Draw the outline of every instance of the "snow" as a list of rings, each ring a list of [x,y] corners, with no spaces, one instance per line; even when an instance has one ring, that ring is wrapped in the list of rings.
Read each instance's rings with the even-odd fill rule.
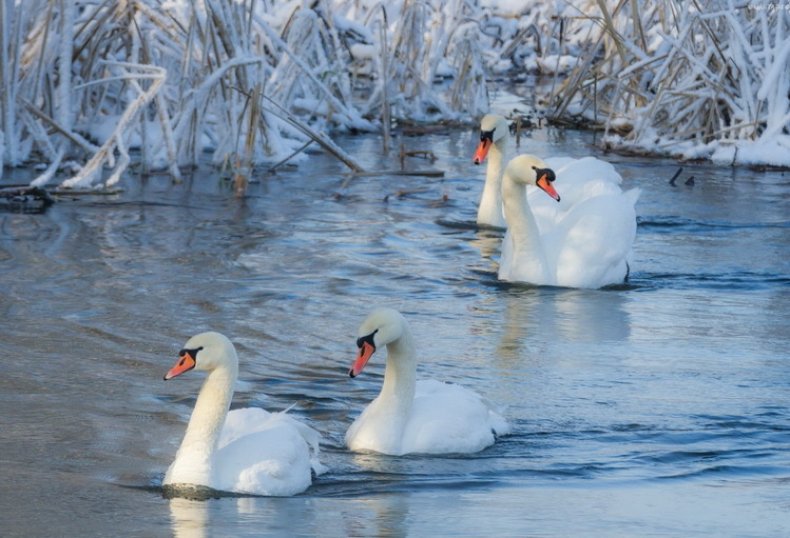
[[[737,147],[733,145],[711,145],[712,152],[711,150],[709,157],[714,164],[722,165],[726,165],[736,162]]]
[[[529,3],[522,0],[481,0],[481,6],[487,8],[500,15],[511,17],[519,16],[524,11],[525,11]]]
[[[506,94],[503,87],[528,75],[554,77],[554,83],[535,87],[536,103],[549,103],[537,113],[564,118],[577,116],[608,129],[604,141],[612,149],[636,150],[685,159],[708,159],[718,164],[789,166],[790,104],[790,19],[782,10],[728,9],[720,0],[700,0],[699,7],[657,2],[623,3],[616,12],[606,13],[618,34],[617,44],[608,34],[601,9],[612,9],[612,2],[555,0],[407,1],[344,0],[210,3],[203,0],[139,0],[133,30],[125,33],[130,21],[109,3],[28,1],[8,3],[2,42],[0,166],[43,161],[45,172],[35,181],[89,187],[118,181],[130,160],[128,150],[147,145],[138,155],[151,169],[167,169],[178,179],[180,166],[197,164],[208,149],[215,163],[239,163],[240,169],[280,161],[312,137],[328,140],[331,131],[380,131],[386,108],[391,121],[464,121],[472,125],[488,110],[520,109],[488,99]],[[106,50],[106,58],[72,54],[78,44],[83,51]],[[84,167],[71,179],[63,164],[77,160]],[[699,110],[714,111],[707,118]]]
[[[365,43],[372,43],[375,39],[373,34],[368,27],[364,25],[340,16],[335,16],[333,20],[336,27],[339,31],[356,34],[354,37],[359,39]]]
[[[570,55],[561,55],[551,54],[538,59],[537,62],[542,73],[551,75],[556,74],[563,74],[568,72],[581,61],[578,57]]]
[[[790,136],[782,135],[773,139],[765,141],[745,142],[739,142],[737,145],[737,153],[735,156],[735,163],[745,165],[766,165],[786,167],[790,167]],[[711,158],[715,161],[716,152]]]
[[[364,60],[373,61],[376,56],[376,50],[374,46],[369,44],[356,43],[350,46],[350,50],[352,57],[356,60]]]

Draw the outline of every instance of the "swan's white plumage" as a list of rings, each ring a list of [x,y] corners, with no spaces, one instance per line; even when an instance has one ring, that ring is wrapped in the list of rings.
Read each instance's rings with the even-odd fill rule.
[[[503,241],[498,275],[500,280],[578,288],[595,288],[623,282],[629,271],[628,262],[636,232],[636,218],[634,206],[640,190],[633,189],[623,193],[619,186],[619,177],[609,164],[593,158],[558,162],[554,187],[562,198],[559,204],[534,186],[535,176],[532,166],[549,167],[549,163],[533,157],[523,155],[513,159],[506,168],[503,179],[503,200],[508,228]]]
[[[258,408],[245,408],[228,411],[237,375],[237,356],[231,342],[220,333],[203,333],[188,340],[184,350],[195,350],[195,369],[209,370],[209,374],[202,387],[183,440],[175,459],[166,473],[163,485],[177,491],[179,487],[201,486],[224,492],[276,496],[290,496],[304,491],[311,483],[311,472],[319,474],[326,469],[318,460],[320,435],[315,430],[282,412],[273,414]]]
[[[501,184],[502,168],[509,138],[509,126],[503,117],[495,115],[485,115],[481,122],[481,142],[477,149],[475,156],[475,164],[480,164],[487,158],[485,182],[478,207],[477,220],[478,225],[505,228],[505,220],[502,207]],[[483,142],[482,133],[491,133],[491,143],[487,145]]]
[[[552,184],[562,199],[558,203],[532,184],[526,185],[526,197],[540,240],[527,242],[520,234],[527,233],[522,225],[520,231],[508,230],[502,245],[499,274],[501,280],[579,288],[597,288],[608,285],[622,283],[627,274],[636,232],[635,204],[640,194],[639,188],[622,192],[622,178],[611,164],[593,157],[580,158],[554,157],[545,160],[544,165],[554,171],[557,180]],[[500,226],[498,204],[504,204],[504,192],[502,163],[507,153],[509,134],[504,117],[488,114],[481,122],[481,131],[494,130],[494,142],[489,153],[486,183],[478,211],[478,223]],[[503,191],[499,199],[490,194],[497,188]],[[506,228],[507,215],[500,220]]]
[[[490,408],[480,395],[462,386],[433,380],[416,380],[416,358],[412,336],[405,319],[397,311],[390,309],[376,309],[360,327],[360,337],[376,332],[373,336],[376,346],[387,345],[387,364],[382,391],[353,423],[346,433],[346,445],[353,451],[372,451],[393,455],[413,453],[470,453],[479,451],[495,442],[495,436],[509,433],[510,427],[506,420]]]
[[[386,422],[376,420],[387,414],[382,413],[377,399],[370,404],[347,431],[348,448],[355,451],[368,450],[395,455],[414,453],[472,453],[480,451],[494,443],[496,434],[501,436],[511,430],[505,419],[490,409],[479,394],[462,386],[433,380],[419,380],[416,384],[416,390],[410,416],[401,433],[390,428]]]

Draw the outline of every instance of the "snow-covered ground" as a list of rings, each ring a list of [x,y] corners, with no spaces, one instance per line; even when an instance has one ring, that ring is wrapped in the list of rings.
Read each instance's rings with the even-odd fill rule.
[[[790,165],[790,0],[741,2],[730,0],[577,1],[501,0],[394,0],[385,4],[371,0],[272,1],[228,0],[139,0],[135,3],[40,0],[15,0],[0,11],[0,162],[10,167],[33,161],[48,165],[36,184],[55,182],[65,186],[88,187],[116,182],[133,158],[179,177],[179,167],[203,161],[206,155],[236,175],[263,164],[303,158],[300,149],[311,139],[352,168],[359,166],[330,141],[337,130],[378,131],[405,122],[453,121],[474,124],[492,105],[488,90],[531,74],[554,78],[538,101],[548,103],[543,113],[550,119],[581,118],[607,130],[604,142],[611,147],[731,164]],[[78,173],[69,172],[72,162],[82,163]]]

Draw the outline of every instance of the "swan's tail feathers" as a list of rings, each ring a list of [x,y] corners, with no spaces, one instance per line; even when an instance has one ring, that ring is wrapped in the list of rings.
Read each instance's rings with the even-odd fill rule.
[[[641,194],[641,188],[634,188],[628,190],[623,193],[626,198],[631,204],[631,205],[635,205],[638,199]]]
[[[310,461],[311,463],[311,471],[313,476],[319,476],[327,472],[329,468],[325,465],[319,461],[317,453],[316,455],[312,456]]]
[[[298,403],[294,402],[288,407],[284,410],[279,412],[278,414],[286,415],[284,414],[286,414],[294,408],[297,404]]]
[[[329,469],[319,461],[320,451],[320,443],[322,440],[322,435],[316,430],[304,423],[300,421],[285,415],[287,411],[294,407],[295,404],[279,414],[282,420],[286,420],[296,429],[307,444],[310,452],[310,460],[313,473],[317,476],[326,472]]]
[[[501,415],[489,408],[489,417],[491,428],[495,438],[510,434],[512,432],[512,428],[509,422]]]

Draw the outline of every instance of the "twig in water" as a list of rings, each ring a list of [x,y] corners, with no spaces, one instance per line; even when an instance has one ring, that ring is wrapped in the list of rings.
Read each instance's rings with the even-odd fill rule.
[[[271,174],[279,167],[284,164],[292,158],[300,153],[305,150],[308,146],[315,141],[311,139],[304,144],[299,148],[283,159],[271,166],[268,170]]]
[[[675,182],[679,175],[682,173],[683,169],[684,168],[680,167],[678,169],[670,180],[669,184],[674,187],[675,186]]]

